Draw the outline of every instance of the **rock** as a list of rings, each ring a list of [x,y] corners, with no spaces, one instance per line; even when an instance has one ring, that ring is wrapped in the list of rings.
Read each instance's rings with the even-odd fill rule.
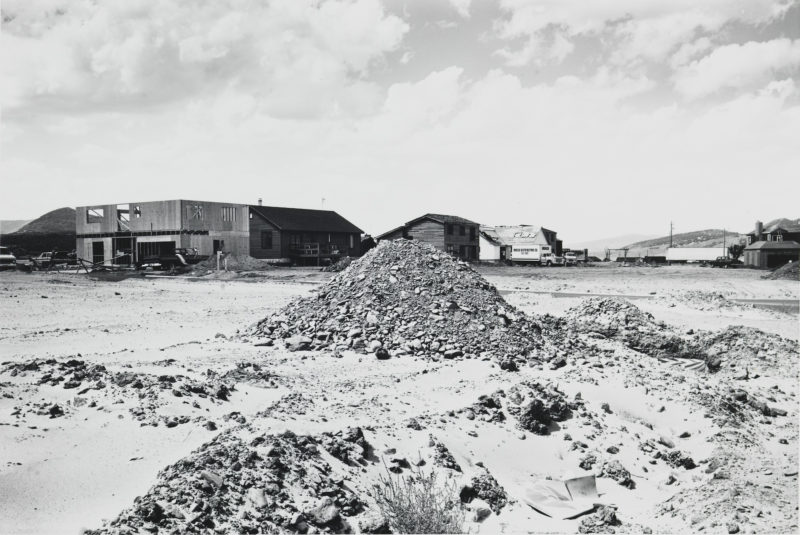
[[[663,436],[659,436],[658,442],[668,448],[674,448],[675,446],[674,441],[673,441],[667,437]]]
[[[619,484],[630,489],[635,489],[635,482],[632,480],[630,472],[626,469],[623,466],[618,460],[612,460],[612,461],[604,463],[600,471],[600,477],[608,477],[614,480]]]
[[[247,500],[256,508],[261,508],[266,507],[268,503],[264,490],[259,488],[250,488],[247,492]]]
[[[388,521],[378,512],[372,512],[367,514],[359,520],[359,526],[361,533],[372,534],[377,534],[392,533]]]
[[[330,497],[326,497],[319,500],[314,508],[305,512],[305,516],[315,525],[324,526],[338,522],[340,518],[340,512]]]
[[[390,359],[391,355],[389,353],[385,348],[381,347],[380,347],[375,351],[375,355],[378,360],[386,360]]]
[[[740,529],[738,524],[734,522],[728,522],[726,526],[727,530],[729,534],[734,534],[739,533]]]
[[[199,473],[201,477],[213,485],[218,488],[223,485],[223,478],[219,475],[214,472],[207,470],[203,470]]]
[[[313,340],[306,336],[296,335],[288,338],[284,341],[287,348],[292,351],[301,351],[309,349],[311,344]]]

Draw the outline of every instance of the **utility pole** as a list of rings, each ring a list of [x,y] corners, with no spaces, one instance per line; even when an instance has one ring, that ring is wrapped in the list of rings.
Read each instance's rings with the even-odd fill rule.
[[[726,231],[727,230],[723,229],[723,253],[727,258],[726,240]]]
[[[669,247],[672,248],[673,246],[673,223],[671,220],[670,225],[670,243]]]

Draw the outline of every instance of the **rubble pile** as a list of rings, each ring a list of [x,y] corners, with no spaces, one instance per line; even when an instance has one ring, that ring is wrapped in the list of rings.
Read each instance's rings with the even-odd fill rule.
[[[791,261],[771,273],[762,276],[763,279],[800,281],[800,262],[793,262]]]
[[[32,376],[38,386],[52,386],[75,391],[76,397],[73,403],[77,406],[86,402],[86,398],[80,397],[95,391],[106,397],[115,397],[121,394],[135,395],[140,405],[129,410],[134,419],[156,426],[162,420],[172,428],[171,422],[186,423],[188,418],[180,419],[161,417],[154,413],[165,397],[174,398],[190,398],[195,397],[226,401],[235,387],[235,382],[226,381],[213,375],[206,381],[198,381],[182,375],[159,375],[140,373],[129,371],[110,371],[104,365],[88,363],[79,359],[72,359],[61,361],[54,359],[36,359],[25,362],[6,364],[0,371],[12,377]]]
[[[461,501],[468,503],[476,498],[482,500],[488,504],[490,508],[495,514],[499,514],[503,507],[507,505],[508,501],[508,497],[505,490],[485,468],[484,471],[478,475],[472,477],[470,484],[465,486],[460,493]]]
[[[468,265],[429,245],[411,240],[396,240],[381,243],[317,290],[316,295],[294,301],[276,314],[261,320],[251,334],[276,341],[282,340],[288,348],[295,350],[332,349],[375,353],[382,358],[404,355],[451,358],[493,357],[499,360],[513,359],[521,361],[527,358],[549,359],[559,352],[543,340],[540,327],[505,301],[493,286]]]
[[[220,377],[227,382],[239,383],[239,382],[252,384],[264,388],[278,388],[279,386],[276,381],[276,376],[263,368],[260,364],[253,362],[238,362],[234,368],[226,372]]]
[[[750,327],[736,325],[717,331],[704,331],[697,334],[692,342],[707,356],[707,362],[712,364],[709,368],[714,369],[718,367],[713,365],[715,361],[719,364],[724,359],[729,368],[758,364],[772,366],[785,366],[796,370],[800,348],[797,342]]]
[[[372,452],[372,446],[366,441],[361,427],[351,427],[335,433],[323,433],[320,439],[322,445],[332,456],[349,465],[356,466],[366,464],[366,460]]]
[[[616,515],[616,506],[599,505],[595,512],[582,518],[577,532],[584,534],[597,533],[605,533],[612,534],[616,532],[614,526],[622,525]]]
[[[433,460],[434,464],[453,470],[457,472],[462,472],[462,469],[448,448],[431,434],[429,437],[429,447],[434,449]]]
[[[145,495],[136,498],[134,505],[102,528],[88,533],[134,533],[138,532],[199,533],[353,532],[346,518],[357,515],[364,510],[364,505],[340,480],[331,476],[331,467],[320,457],[317,440],[309,436],[296,435],[288,431],[279,435],[261,435],[247,443],[231,433],[222,433],[187,457],[161,471],[157,482]]]
[[[744,305],[730,300],[724,295],[718,292],[713,292],[693,290],[679,292],[670,292],[666,294],[657,296],[655,301],[674,307],[678,305],[684,305],[690,308],[702,311],[715,311],[726,310],[730,311],[751,310],[755,307],[751,305]]]
[[[663,323],[655,321],[652,315],[642,311],[630,302],[619,298],[596,297],[585,300],[568,310],[564,317],[567,326],[579,332],[596,336],[620,340],[625,346],[653,357],[694,358],[704,358],[702,352]]]
[[[543,385],[537,382],[523,382],[511,387],[506,394],[508,401],[508,412],[517,418],[519,427],[536,434],[544,435],[549,434],[549,428],[552,423],[566,420],[572,415],[572,411],[579,408],[581,402],[568,403],[563,393],[552,384]]]

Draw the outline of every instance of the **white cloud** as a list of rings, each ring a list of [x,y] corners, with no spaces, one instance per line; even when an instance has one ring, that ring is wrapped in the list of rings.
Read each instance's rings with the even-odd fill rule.
[[[470,18],[470,8],[471,0],[449,0],[450,3],[460,16],[464,18]]]
[[[800,71],[800,40],[792,40],[783,38],[764,42],[751,41],[741,45],[735,44],[718,47],[709,54],[678,69],[674,76],[675,89],[687,99],[695,99],[714,94],[725,89],[747,90],[765,85],[781,75],[796,74]]]
[[[379,0],[278,0],[267,3],[254,0],[228,0],[202,4],[164,0],[115,2],[65,1],[30,2],[9,0],[3,4],[2,62],[3,90],[1,95],[4,108],[22,107],[47,97],[50,106],[125,105],[137,107],[228,91],[231,85],[265,102],[265,109],[282,108],[306,117],[322,111],[317,101],[327,101],[352,91],[363,91],[359,81],[385,53],[398,47],[409,26],[396,16],[385,13]],[[294,88],[303,89],[293,98]]]
[[[565,38],[570,40],[579,35],[603,36],[603,40],[611,49],[611,61],[623,65],[640,60],[661,61],[682,44],[693,38],[697,31],[714,32],[730,21],[740,21],[750,24],[762,24],[773,20],[786,12],[792,3],[778,0],[746,0],[735,2],[728,0],[707,0],[700,2],[693,0],[610,0],[599,2],[589,2],[582,0],[502,0],[501,5],[507,16],[497,27],[499,37],[507,39],[527,38],[519,57],[533,61],[537,55],[524,53],[524,49],[532,47],[531,42],[552,27],[558,27]]]
[[[541,67],[550,64],[559,64],[574,51],[574,45],[561,31],[556,31],[549,37],[542,34],[535,34],[529,37],[523,47],[515,50],[507,47],[497,51],[497,55],[504,58],[507,66],[520,67],[531,64]]]

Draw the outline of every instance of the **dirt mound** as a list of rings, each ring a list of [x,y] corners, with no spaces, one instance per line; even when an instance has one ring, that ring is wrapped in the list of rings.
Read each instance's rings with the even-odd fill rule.
[[[124,397],[136,400],[136,405],[129,409],[131,416],[145,425],[157,426],[161,421],[169,427],[191,421],[188,417],[175,418],[158,414],[158,409],[175,398],[189,399],[198,398],[227,401],[231,391],[235,390],[235,382],[227,381],[212,375],[205,380],[197,380],[178,374],[165,374],[159,375],[140,373],[132,371],[110,371],[103,365],[91,364],[79,359],[60,361],[53,359],[44,360],[39,359],[20,363],[9,364],[0,369],[0,374],[7,374],[11,377],[28,377],[34,378],[38,387],[60,387],[67,390],[74,390],[76,398],[73,403],[87,404],[92,408],[100,398],[117,400]],[[41,409],[32,405],[28,412],[40,413]],[[24,416],[24,409],[20,408],[16,416]]]
[[[751,305],[743,305],[730,300],[725,295],[716,292],[696,291],[686,291],[682,292],[672,292],[656,297],[655,301],[671,307],[682,305],[701,311],[736,311],[751,310],[755,307]]]
[[[717,360],[724,361],[729,366],[734,365],[739,369],[748,365],[768,366],[772,368],[787,368],[795,371],[800,354],[800,347],[797,342],[750,327],[740,326],[730,326],[719,331],[708,332],[704,331],[697,334],[693,342],[706,356],[707,361]]]
[[[316,295],[294,301],[275,314],[258,323],[251,335],[283,341],[291,349],[321,349],[371,351],[383,358],[408,354],[425,357],[440,356],[446,358],[477,357],[548,359],[558,353],[542,339],[540,327],[498,295],[497,290],[466,263],[459,261],[429,245],[407,240],[384,241],[316,291]]]
[[[766,275],[761,277],[765,279],[780,280],[787,280],[800,281],[800,262],[790,262],[785,265]]]
[[[595,297],[585,300],[566,312],[564,319],[569,327],[579,332],[618,340],[631,349],[656,357],[703,358],[703,354],[693,345],[678,335],[664,323],[656,322],[652,315],[643,311],[628,301],[618,298]]]
[[[288,432],[278,435],[261,435],[247,442],[231,433],[222,433],[187,457],[161,471],[156,484],[143,496],[137,498],[132,506],[103,528],[86,533],[157,532],[273,533],[278,532],[352,532],[346,519],[363,511],[364,505],[342,482],[331,476],[331,468],[321,456],[318,442],[314,437],[298,435]]]

